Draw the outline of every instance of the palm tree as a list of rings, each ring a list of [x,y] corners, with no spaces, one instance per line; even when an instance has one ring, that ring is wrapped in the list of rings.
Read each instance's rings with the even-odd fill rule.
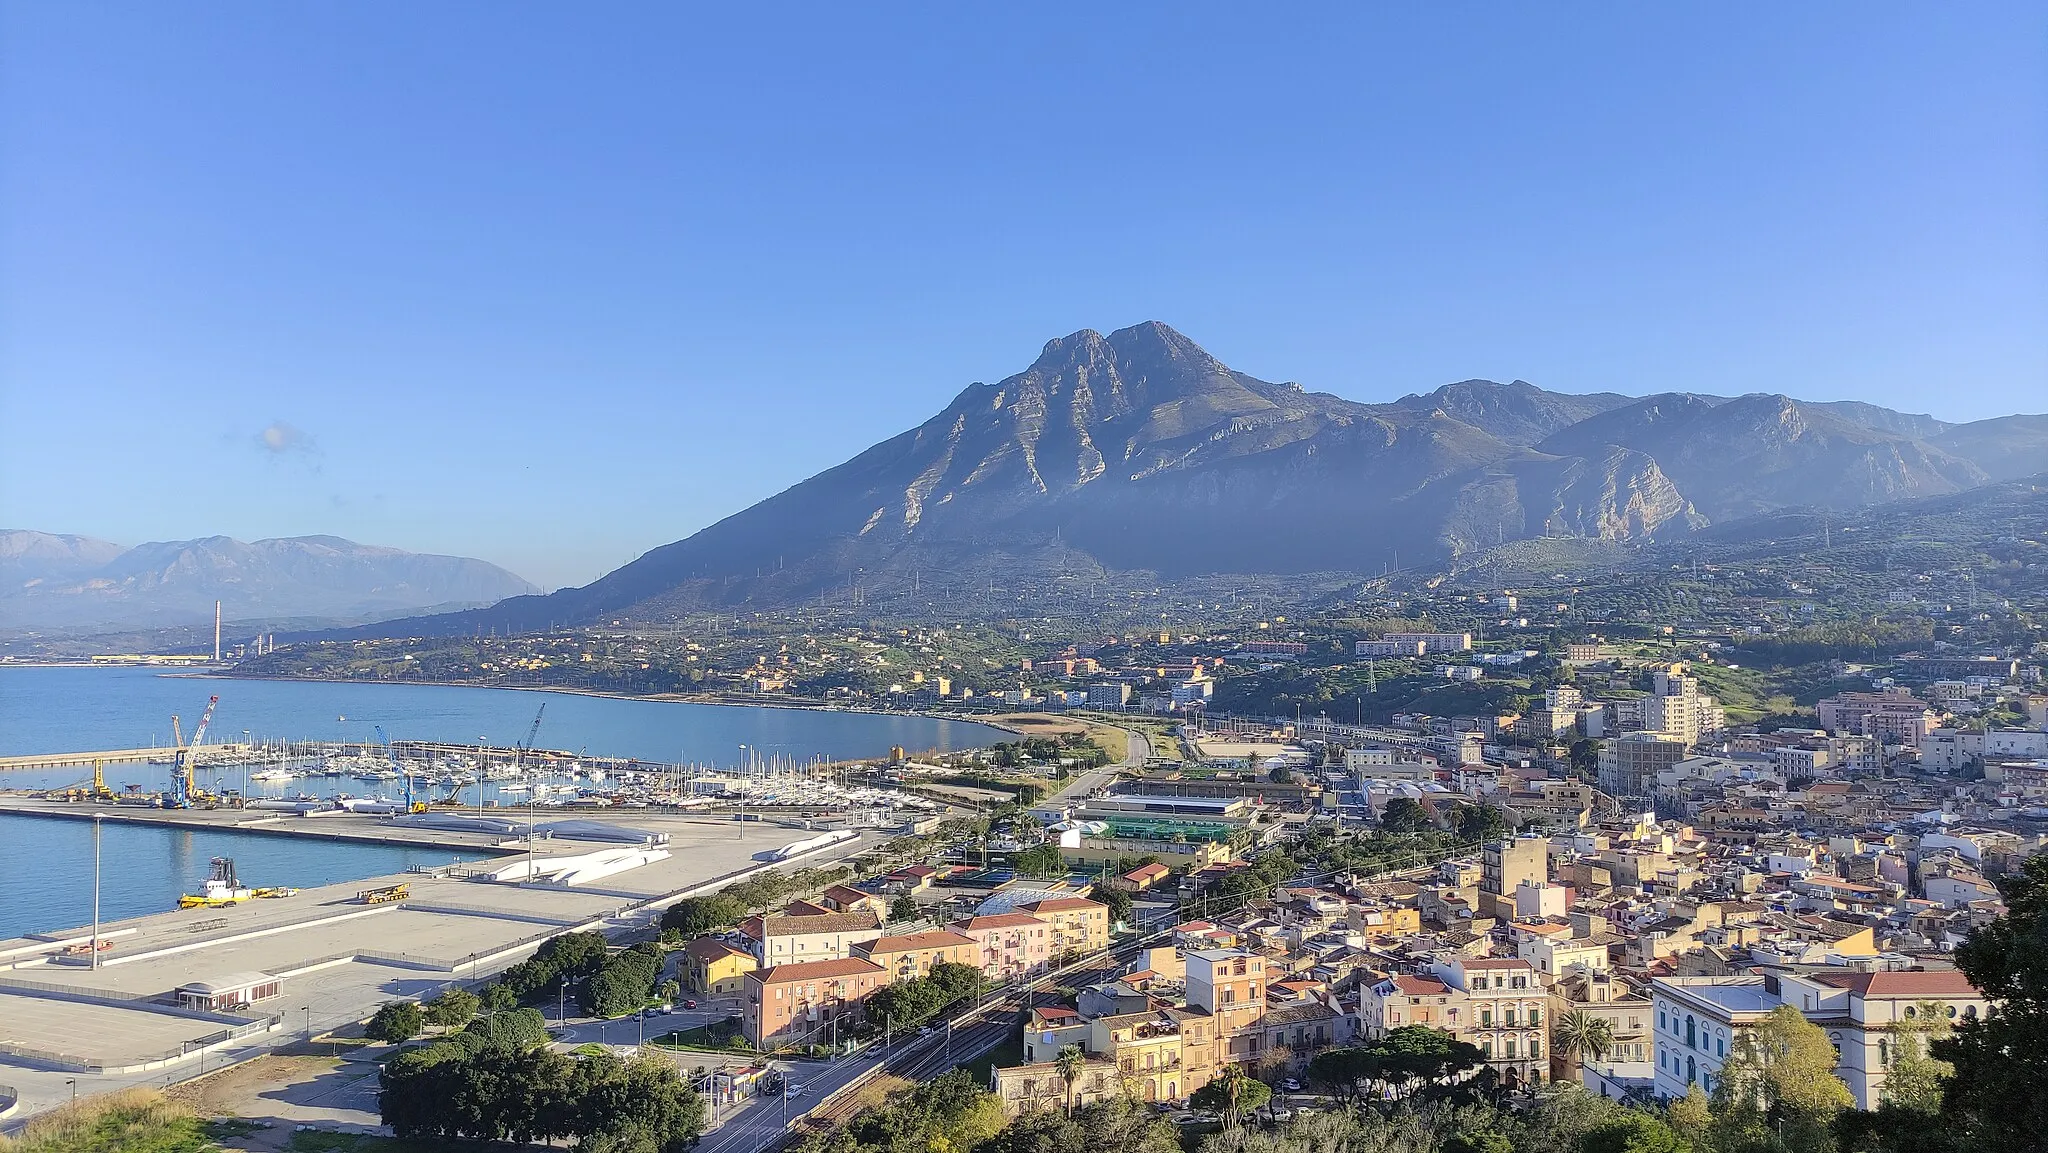
[[[1601,1060],[1613,1050],[1615,1038],[1612,1020],[1583,1009],[1575,1009],[1554,1020],[1552,1028],[1552,1043],[1555,1051],[1566,1057],[1571,1080],[1577,1081],[1581,1060],[1589,1057],[1595,1061]]]
[[[1074,1088],[1083,1074],[1084,1057],[1081,1049],[1073,1044],[1062,1048],[1057,1054],[1054,1062],[1056,1073],[1066,1085],[1066,1114],[1071,1119],[1074,1107]]]

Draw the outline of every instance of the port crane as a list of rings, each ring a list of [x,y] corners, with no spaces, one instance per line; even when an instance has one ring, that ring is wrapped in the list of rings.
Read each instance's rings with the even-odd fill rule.
[[[209,726],[219,699],[216,694],[210,697],[188,744],[180,738],[178,718],[173,718],[174,740],[177,750],[172,767],[170,787],[162,802],[164,808],[191,808],[194,798],[200,796],[194,784],[194,762],[197,747],[202,743],[206,731]]]
[[[380,742],[385,745],[388,757],[394,770],[398,772],[403,781],[404,801],[407,813],[416,813],[425,811],[426,807],[424,803],[416,802],[414,792],[414,779],[412,774],[396,755],[395,745],[388,737],[380,725],[375,725],[374,729]]]
[[[524,743],[515,747],[514,769],[523,773],[525,759],[533,750],[545,710],[546,702],[543,702],[540,706],[526,736]]]

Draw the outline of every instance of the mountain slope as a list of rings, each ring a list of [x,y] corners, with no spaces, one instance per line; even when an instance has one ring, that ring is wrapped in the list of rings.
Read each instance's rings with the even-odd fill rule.
[[[1826,406],[1806,404],[1780,395],[1755,394],[1724,401],[1687,394],[1664,394],[1601,413],[1545,438],[1540,447],[1553,454],[1584,455],[1606,445],[1635,449],[1654,458],[1702,514],[1716,520],[1752,515],[1795,504],[1845,509],[1900,499],[1960,491],[1989,481],[1988,471],[1928,443],[1850,419]]]
[[[1852,402],[1808,404],[1780,397],[1566,395],[1518,382],[1465,381],[1385,404],[1363,404],[1235,372],[1167,325],[1151,322],[1103,335],[1088,329],[1048,342],[1028,369],[995,383],[973,383],[931,419],[685,539],[656,549],[588,586],[464,613],[381,625],[378,634],[520,630],[617,618],[656,619],[703,609],[767,609],[854,590],[909,608],[968,589],[1045,588],[1126,571],[1168,581],[1214,574],[1373,573],[1464,556],[1518,538],[1565,536],[1624,543],[1683,535],[1716,520],[1794,506],[1852,509],[1902,497],[1961,491],[1994,475],[1968,458],[1978,451],[2016,462],[2047,439],[2018,417],[1982,430]]]
[[[0,529],[0,587],[8,587],[31,581],[58,579],[90,571],[114,559],[123,551],[122,546],[94,538],[65,534],[52,534],[30,530]]]
[[[124,551],[100,541],[81,544],[50,560],[51,540],[84,540],[42,534],[0,533],[0,558],[11,548],[37,562],[6,565],[0,593],[0,627],[37,630],[175,625],[210,620],[216,598],[228,620],[326,619],[339,622],[398,612],[489,603],[536,591],[531,584],[488,562],[363,545],[332,536],[274,538],[247,543],[220,536],[184,541],[146,543]]]

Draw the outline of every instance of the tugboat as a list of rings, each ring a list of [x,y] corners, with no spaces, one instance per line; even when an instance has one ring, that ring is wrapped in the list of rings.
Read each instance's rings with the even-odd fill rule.
[[[181,909],[225,907],[235,905],[242,901],[257,898],[279,898],[295,895],[298,890],[291,888],[251,888],[242,886],[238,879],[234,859],[225,857],[211,858],[209,875],[204,882],[200,893],[181,895],[177,906]]]

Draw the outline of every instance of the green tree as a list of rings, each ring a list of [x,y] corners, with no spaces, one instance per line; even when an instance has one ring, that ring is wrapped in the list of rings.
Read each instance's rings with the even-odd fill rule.
[[[1380,819],[1381,828],[1390,833],[1413,833],[1435,828],[1427,810],[1415,799],[1397,796],[1389,801],[1383,810]]]
[[[1619,1115],[1601,1124],[1586,1134],[1580,1143],[1580,1153],[1690,1153],[1692,1145],[1667,1122],[1649,1113],[1635,1110],[1622,1110]]]
[[[418,1004],[408,1001],[391,1001],[381,1006],[365,1028],[365,1036],[372,1040],[390,1043],[399,1043],[418,1036],[424,1026],[424,1013]]]
[[[707,896],[684,898],[664,912],[660,927],[665,931],[673,931],[685,939],[701,936],[734,926],[747,915],[748,907],[734,897],[721,893]]]
[[[480,1000],[476,995],[458,987],[450,987],[426,1003],[424,1017],[426,1023],[445,1029],[459,1028],[467,1024],[476,1016],[480,1006]]]
[[[889,916],[891,921],[913,921],[922,917],[922,912],[916,900],[909,893],[898,895],[890,906]]]
[[[1970,1148],[1996,1153],[2038,1148],[2048,1130],[2048,1095],[2039,1088],[2048,1082],[2048,854],[2036,854],[2000,885],[2008,911],[1975,931],[1954,953],[1957,966],[1980,993],[1998,1005],[1997,1014],[1961,1020],[1951,1037],[1933,1042],[1932,1055],[1953,1064],[1954,1074],[1946,1083],[1944,1115]]]
[[[1075,1107],[1074,1088],[1083,1074],[1084,1058],[1082,1050],[1076,1045],[1066,1045],[1058,1052],[1053,1063],[1056,1073],[1064,1084],[1064,1093],[1067,1116],[1071,1119]]]
[[[1223,1117],[1226,1126],[1236,1127],[1245,1116],[1255,1112],[1270,1100],[1271,1090],[1265,1083],[1247,1076],[1236,1065],[1226,1067],[1222,1075],[1212,1080],[1189,1097],[1191,1107],[1217,1113]]]
[[[1498,807],[1487,804],[1473,804],[1463,806],[1458,810],[1456,820],[1456,832],[1459,839],[1468,842],[1498,840],[1507,837],[1511,831],[1505,816]]]
[[[1107,907],[1112,924],[1121,923],[1130,924],[1134,915],[1135,903],[1131,894],[1121,889],[1104,886],[1097,888],[1091,895],[1091,899],[1098,901]]]
[[[1838,1115],[1854,1103],[1848,1087],[1833,1073],[1837,1056],[1824,1031],[1790,1005],[1780,1005],[1753,1025],[1737,1032],[1729,1058],[1722,1067],[1713,1095],[1718,1142],[1725,1147],[1746,1145],[1761,1137],[1775,1141],[1794,1153],[1822,1153],[1833,1148],[1831,1131]]]
[[[1615,1039],[1612,1021],[1583,1009],[1575,1009],[1553,1020],[1551,1031],[1551,1042],[1557,1053],[1566,1058],[1570,1072],[1569,1080],[1577,1082],[1579,1066],[1587,1058],[1600,1062],[1613,1048]]]
[[[1929,1001],[1916,1004],[1912,1013],[1894,1025],[1884,1047],[1890,1050],[1890,1064],[1882,1091],[1882,1102],[1907,1111],[1931,1115],[1939,1112],[1943,1101],[1945,1084],[1954,1074],[1954,1065],[1931,1055],[1931,1045],[1952,1033],[1943,1004]]]
[[[1013,867],[1017,873],[1030,878],[1046,878],[1061,875],[1065,872],[1064,859],[1057,845],[1047,842],[1022,851],[1016,854],[1013,860]]]

